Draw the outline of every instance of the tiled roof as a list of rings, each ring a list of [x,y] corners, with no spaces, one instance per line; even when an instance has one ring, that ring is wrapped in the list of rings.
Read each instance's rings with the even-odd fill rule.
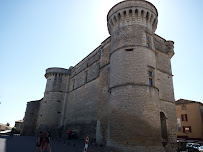
[[[188,100],[184,99],[180,99],[175,102],[176,105],[181,104],[195,103],[199,103],[199,104],[203,105],[203,103],[196,101]]]
[[[0,126],[3,126],[11,129],[13,127],[8,126],[5,124],[0,123]]]
[[[17,120],[19,121],[14,121],[17,122],[23,122],[23,120]]]

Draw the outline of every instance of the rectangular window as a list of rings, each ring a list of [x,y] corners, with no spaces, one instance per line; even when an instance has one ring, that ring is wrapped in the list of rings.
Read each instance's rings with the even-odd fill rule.
[[[152,80],[153,79],[149,78],[149,85],[152,86],[153,82],[152,84]]]
[[[147,43],[146,45],[149,49],[150,47],[150,43]]]
[[[184,126],[182,127],[183,129],[183,133],[191,133],[192,132],[191,127],[192,126]]]
[[[178,132],[181,132],[181,122],[180,118],[177,118],[177,128]]]
[[[188,121],[188,119],[187,114],[182,114],[181,116],[181,120],[184,121]]]
[[[153,75],[152,71],[148,71],[149,83],[150,86],[153,86]]]
[[[88,71],[89,70],[85,71],[85,81],[87,84],[88,78],[87,80],[88,76]]]
[[[186,106],[184,104],[182,107],[182,110],[186,110]]]
[[[146,47],[151,48],[151,38],[150,34],[146,34]]]
[[[75,87],[75,79],[73,79],[72,84],[72,88],[74,91]]]
[[[152,77],[152,72],[150,70],[148,73],[149,77]]]

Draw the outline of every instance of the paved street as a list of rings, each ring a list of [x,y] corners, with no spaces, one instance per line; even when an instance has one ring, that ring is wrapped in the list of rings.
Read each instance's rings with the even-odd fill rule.
[[[34,152],[37,139],[36,137],[19,136],[15,136],[12,138],[4,135],[0,135],[0,152]],[[82,140],[71,140],[68,142],[67,140],[66,142],[62,141],[61,142],[57,141],[51,141],[51,144],[52,152],[83,152],[84,145],[84,141]],[[88,151],[89,152],[100,152],[104,151],[103,149],[94,145],[90,145]]]

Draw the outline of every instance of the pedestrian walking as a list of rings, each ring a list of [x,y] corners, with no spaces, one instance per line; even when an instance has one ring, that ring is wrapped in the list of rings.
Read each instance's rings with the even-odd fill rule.
[[[67,131],[67,139],[70,139],[71,137],[72,132],[69,128]]]
[[[14,127],[11,129],[10,136],[13,137],[14,132],[15,134],[16,128],[17,127]]]
[[[43,140],[43,136],[41,131],[40,131],[38,136],[37,137],[37,141],[36,148],[35,152],[38,152],[40,148],[40,150],[42,152],[42,148],[41,147]]]
[[[50,132],[47,132],[45,136],[44,140],[42,144],[42,152],[46,151],[47,149],[48,146],[49,152],[51,152],[50,139]]]

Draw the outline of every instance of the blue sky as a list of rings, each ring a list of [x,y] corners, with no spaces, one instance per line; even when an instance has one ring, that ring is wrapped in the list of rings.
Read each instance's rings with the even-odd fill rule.
[[[111,7],[121,0],[88,0],[84,1],[66,0],[0,0],[0,67],[1,71],[0,82],[0,123],[5,123],[9,122],[13,126],[15,121],[23,118],[26,107],[28,101],[38,100],[42,98],[45,90],[46,80],[44,76],[46,69],[50,67],[59,67],[68,68],[76,64],[96,48],[105,39],[109,36],[107,28],[106,15]],[[203,92],[201,87],[203,84],[202,77],[203,79],[203,52],[201,44],[203,43],[203,0],[197,0],[193,1],[189,0],[148,0],[155,5],[159,12],[157,32],[154,32],[167,40],[173,40],[175,43],[175,54],[171,61],[172,67],[175,96],[176,101],[181,98],[203,102]]]

